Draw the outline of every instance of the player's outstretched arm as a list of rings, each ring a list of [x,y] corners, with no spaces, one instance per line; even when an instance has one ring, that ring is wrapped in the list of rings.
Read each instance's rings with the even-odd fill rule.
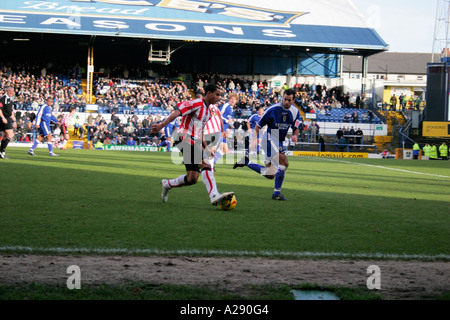
[[[177,109],[167,117],[164,121],[160,123],[154,124],[151,127],[151,133],[155,133],[160,131],[160,130],[166,126],[175,119],[180,116],[181,116],[181,111],[178,109]]]

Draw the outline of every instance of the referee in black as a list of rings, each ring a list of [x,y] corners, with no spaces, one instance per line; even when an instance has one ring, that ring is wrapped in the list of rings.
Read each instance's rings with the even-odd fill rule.
[[[8,159],[5,155],[5,150],[9,143],[13,139],[14,135],[14,131],[17,127],[15,116],[13,110],[13,106],[15,98],[15,94],[13,86],[6,87],[6,92],[0,99],[0,130],[2,133],[0,147],[0,159]]]

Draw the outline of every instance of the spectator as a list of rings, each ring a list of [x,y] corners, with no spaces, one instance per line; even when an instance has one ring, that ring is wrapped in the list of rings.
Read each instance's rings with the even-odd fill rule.
[[[346,113],[344,116],[343,121],[348,123],[349,122],[350,122],[351,117],[350,113]]]
[[[318,137],[319,131],[319,127],[317,123],[318,122],[313,121],[310,126],[310,132],[311,136],[310,141],[313,142],[317,142],[318,140],[317,135]]]
[[[345,150],[347,146],[347,140],[342,136],[338,141],[338,148],[340,152],[345,152]]]
[[[325,152],[325,144],[324,137],[321,135],[319,139],[319,144],[320,148],[319,151],[321,152]]]
[[[128,140],[127,141],[127,145],[130,146],[136,146],[136,142],[133,138],[133,136],[129,136]]]
[[[356,137],[357,136],[356,140],[356,144],[360,145],[359,150],[362,150],[363,138],[363,131],[359,128],[358,128],[355,133]]]
[[[358,112],[355,110],[352,115],[352,122],[354,123],[358,123],[359,121],[359,119]]]
[[[370,110],[368,110],[369,122],[369,123],[373,123],[372,122],[374,115],[372,111]]]
[[[398,101],[396,96],[395,94],[391,96],[390,102],[391,110],[394,110],[394,112],[397,108],[397,103]]]
[[[366,113],[365,111],[362,116],[362,119],[361,119],[363,123],[367,123],[369,118],[368,115],[367,111]]]
[[[344,136],[344,134],[342,128],[339,128],[336,133],[336,137],[337,141],[342,137]]]

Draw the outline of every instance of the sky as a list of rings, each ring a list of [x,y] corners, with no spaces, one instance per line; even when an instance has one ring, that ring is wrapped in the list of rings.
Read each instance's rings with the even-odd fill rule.
[[[360,13],[367,21],[370,27],[374,28],[383,39],[389,46],[389,52],[409,52],[432,53],[433,49],[433,44],[437,6],[438,0],[351,0]],[[446,1],[441,0],[441,3]]]

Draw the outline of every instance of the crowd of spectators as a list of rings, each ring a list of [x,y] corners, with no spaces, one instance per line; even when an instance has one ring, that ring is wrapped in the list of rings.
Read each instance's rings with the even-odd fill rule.
[[[133,113],[137,110],[144,110],[150,107],[155,107],[164,109],[170,111],[180,102],[192,98],[190,91],[184,83],[180,81],[169,83],[157,81],[153,83],[146,81],[139,82],[138,84],[128,84],[122,79],[117,78],[113,79],[103,79],[96,82],[94,91],[97,105],[106,107],[109,113],[115,112],[116,113],[123,109],[124,113]]]
[[[162,120],[162,114],[148,113],[144,118],[136,116],[136,111],[155,107],[170,111],[180,102],[204,93],[203,88],[210,83],[217,84],[223,93],[220,104],[227,102],[229,93],[239,92],[239,99],[234,108],[234,118],[245,119],[262,107],[267,107],[280,101],[286,86],[271,88],[267,80],[258,80],[209,73],[203,74],[194,74],[192,78],[192,91],[176,74],[170,79],[164,76],[148,78],[140,71],[133,70],[133,76],[141,75],[141,81],[128,81],[129,75],[124,67],[115,70],[104,69],[100,71],[105,77],[95,79],[93,90],[97,105],[104,107],[107,113],[111,115],[111,121],[107,121],[99,114],[95,117],[91,114],[83,124],[76,116],[74,124],[77,134],[95,142],[99,140],[106,144],[119,144],[156,145],[165,137],[150,134],[150,127],[153,122]],[[78,112],[83,112],[86,102],[82,91],[80,78],[84,71],[77,65],[63,69],[54,67],[51,62],[44,64],[0,64],[0,95],[6,86],[13,85],[16,92],[18,126],[16,140],[21,141],[30,140],[36,132],[32,123],[36,112],[46,96],[52,96],[55,100],[54,106],[55,114],[60,116],[72,106],[78,107]],[[297,84],[293,87],[296,92],[296,103],[307,113],[325,113],[334,108],[364,108],[365,97],[344,94],[335,88],[330,89],[320,84]],[[118,113],[127,115],[126,120],[119,121]],[[118,77],[107,77],[112,75]]]
[[[366,99],[364,94],[359,95],[351,94],[347,92],[345,93],[336,87],[329,89],[324,84],[314,84],[310,85],[306,84],[297,84],[293,86],[297,94],[296,101],[298,105],[302,107],[305,113],[326,114],[330,114],[333,108],[342,109],[340,108],[357,109],[364,109],[366,106]]]
[[[67,111],[72,106],[79,107],[86,104],[84,96],[80,95],[81,88],[81,84],[78,78],[81,74],[81,70],[77,64],[65,72],[63,76],[57,76],[53,73],[47,71],[55,69],[52,63],[48,63],[44,65],[24,64],[11,64],[5,63],[0,65],[0,90],[11,84],[15,88],[16,98],[16,109],[30,111],[30,110],[37,111],[40,105],[44,103],[45,97],[50,96],[54,97],[54,105],[57,110]]]
[[[222,76],[218,74],[209,73],[195,75],[195,92],[202,92],[203,87],[212,82],[222,88],[222,91],[228,93],[237,91],[240,95],[240,99],[236,106],[237,112],[244,110],[250,110],[253,114],[260,107],[266,107],[280,101],[281,96],[287,85],[280,87],[270,88],[267,80],[254,80],[247,78],[242,78]],[[296,83],[293,88],[296,93],[296,103],[305,113],[328,114],[334,108],[364,109],[366,106],[366,99],[364,94],[351,94],[343,91],[335,87],[330,89],[322,84],[306,84]]]

